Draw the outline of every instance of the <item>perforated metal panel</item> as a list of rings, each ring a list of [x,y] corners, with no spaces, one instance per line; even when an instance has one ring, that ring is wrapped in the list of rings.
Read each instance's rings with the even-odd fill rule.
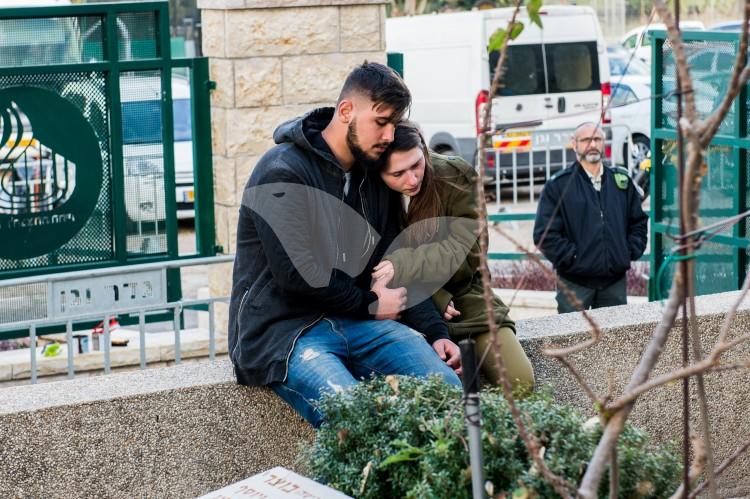
[[[128,219],[127,238],[128,254],[154,254],[167,252],[165,180],[164,158],[161,71],[140,71],[122,73],[120,77],[120,90],[122,109],[123,155],[125,175],[125,202]]]
[[[88,193],[99,197],[89,219],[69,241],[45,255],[26,259],[0,259],[0,271],[39,268],[54,265],[82,264],[111,260],[114,256],[114,237],[112,225],[112,203],[108,121],[108,102],[105,92],[105,82],[103,73],[82,73],[0,76],[0,88],[5,90],[24,87],[47,90],[73,104],[87,120],[91,130],[96,135],[101,161],[101,186],[98,193]],[[76,190],[70,165],[50,169],[51,159],[39,161],[32,158],[33,151],[28,149],[12,162],[8,160],[0,164],[0,213],[15,213],[9,209],[9,199],[13,199],[12,193],[49,190],[51,186],[62,186],[63,179],[67,176],[65,188],[71,191]],[[41,215],[54,207],[37,203],[29,205],[29,212],[35,212]],[[62,164],[61,156],[41,143],[40,149]],[[57,230],[53,224],[48,227],[50,237]],[[8,123],[4,121],[0,126],[0,135]],[[24,179],[18,188],[19,179]],[[84,175],[88,172],[78,172]]]
[[[146,59],[155,58],[159,55],[157,50],[156,21],[156,17],[154,12],[139,12],[125,13],[118,15],[117,20],[118,25],[119,57],[122,61]]]
[[[49,308],[51,288],[25,286],[30,281],[47,274],[121,266],[125,276],[131,263],[163,262],[184,256],[212,256],[215,252],[208,60],[204,58],[171,59],[168,2],[91,3],[33,8],[23,7],[5,8],[0,0],[0,312],[0,324],[44,318]],[[196,243],[192,251],[179,253],[177,231],[178,209],[195,210]],[[169,270],[165,289],[170,301],[181,299],[179,271]],[[179,108],[170,101],[170,92],[189,101]],[[20,330],[2,335],[27,335],[28,331]],[[180,159],[180,172],[175,172],[175,157]]]
[[[652,276],[656,277],[661,269],[662,280],[652,283],[651,298],[662,298],[677,264],[668,262],[675,244],[669,236],[679,233],[679,177],[677,165],[676,133],[675,129],[677,121],[676,69],[672,47],[665,34],[657,32],[653,49],[653,58],[655,62],[654,91],[662,97],[653,106],[655,114],[652,118],[653,155],[652,182]],[[747,88],[743,90],[724,120],[706,153],[701,180],[700,226],[706,226],[720,222],[745,211],[750,203],[748,176],[750,169],[746,143],[741,140],[747,136],[747,119],[748,101]],[[693,33],[685,33],[685,48],[694,90],[693,94],[699,119],[705,119],[717,109],[727,92],[738,48],[739,34],[729,33]],[[746,220],[716,230],[718,235],[703,244],[696,253],[696,284],[699,295],[737,289],[747,273],[747,249],[749,241]]]

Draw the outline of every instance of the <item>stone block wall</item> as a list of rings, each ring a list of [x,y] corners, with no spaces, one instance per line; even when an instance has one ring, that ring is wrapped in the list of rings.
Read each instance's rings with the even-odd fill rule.
[[[243,188],[257,161],[273,144],[272,133],[279,124],[316,107],[334,105],[348,71],[365,60],[385,63],[385,2],[380,0],[198,0],[198,6],[202,11],[203,53],[210,58],[210,73],[217,86],[212,95],[212,135],[217,241],[227,254],[235,252],[236,227]],[[211,266],[209,284],[212,296],[227,296],[231,288],[231,264]],[[217,303],[216,317],[218,330],[226,329],[227,307]]]

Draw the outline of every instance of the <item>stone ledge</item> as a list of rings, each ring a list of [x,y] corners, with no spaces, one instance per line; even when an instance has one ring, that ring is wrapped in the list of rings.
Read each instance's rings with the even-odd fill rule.
[[[593,310],[590,314],[602,328],[603,337],[597,345],[571,357],[571,362],[597,393],[603,395],[608,393],[610,378],[614,386],[614,397],[622,392],[662,314],[662,305],[659,301]],[[587,323],[580,314],[574,313],[517,321],[517,332],[534,367],[538,384],[551,386],[556,400],[578,407],[584,414],[594,415],[592,404],[581,390],[573,377],[559,362],[544,355],[543,350],[549,347],[563,348],[585,341],[590,335]],[[750,369],[707,374],[705,378],[711,416],[712,442],[718,464],[732,453],[743,438],[737,436],[750,434],[750,421],[745,410],[750,404]],[[631,422],[648,430],[657,440],[681,442],[682,383],[676,382],[653,390],[639,399],[631,416]],[[731,292],[697,297],[698,326],[704,351],[710,349],[714,344],[725,315],[740,293]],[[750,454],[744,453],[718,481],[723,490],[742,490],[750,495]],[[681,366],[680,321],[671,332],[653,375],[669,372]],[[746,299],[740,306],[731,331],[732,336],[750,331],[750,300]],[[750,344],[744,344],[722,358],[727,363],[741,362],[750,357]],[[691,385],[692,415],[691,428],[699,428],[695,383]]]
[[[381,0],[198,0],[197,5],[199,9],[212,10],[260,9],[281,8],[306,7],[335,6],[379,5],[386,5],[389,1]]]
[[[311,441],[313,430],[268,389],[236,386],[229,361],[216,361],[30,386],[0,389],[0,490],[12,497],[196,497],[278,465],[297,470],[296,457],[302,445]]]
[[[310,444],[313,430],[268,389],[236,386],[229,361],[224,360],[29,386],[0,388],[0,490],[14,497],[195,497],[277,465],[299,469],[295,460],[301,446]],[[616,393],[623,388],[661,312],[660,302],[593,311],[605,332],[600,344],[570,359],[598,393],[607,393],[610,371]],[[541,354],[546,346],[566,347],[589,337],[585,323],[575,314],[518,321],[519,336],[535,367],[538,383],[551,386],[557,399],[590,414],[593,409],[568,372],[559,363]],[[750,371],[716,373],[706,376],[717,462],[721,462],[737,446],[738,435],[750,434],[750,420],[745,413],[750,401]],[[658,441],[680,438],[680,383],[659,388],[637,402],[631,421],[647,429]],[[704,347],[710,347],[736,292],[698,298],[699,324]],[[720,479],[721,497],[740,497],[750,492],[750,455],[745,454]],[[680,364],[679,334],[674,330],[656,369],[659,374]],[[750,305],[743,302],[732,333],[750,331]],[[730,363],[750,356],[750,345],[726,356]]]

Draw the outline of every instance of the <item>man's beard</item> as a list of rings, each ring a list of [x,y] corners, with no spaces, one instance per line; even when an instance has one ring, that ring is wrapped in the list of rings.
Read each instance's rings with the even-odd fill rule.
[[[374,158],[368,155],[360,146],[356,130],[356,120],[352,120],[347,129],[346,142],[354,158],[356,163],[365,168],[368,169],[378,166],[379,164],[380,155]]]
[[[587,162],[595,164],[600,162],[602,158],[602,156],[601,152],[595,151],[597,152],[590,151],[585,154],[584,158],[585,158]]]

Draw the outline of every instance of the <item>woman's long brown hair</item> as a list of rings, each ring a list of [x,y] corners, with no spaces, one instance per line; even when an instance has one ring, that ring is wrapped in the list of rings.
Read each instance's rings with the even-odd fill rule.
[[[395,127],[394,138],[385,155],[382,168],[387,169],[391,153],[409,151],[416,148],[421,148],[425,161],[425,170],[419,193],[410,199],[408,214],[402,209],[401,218],[404,226],[409,226],[422,220],[430,220],[415,227],[410,232],[409,243],[416,245],[422,244],[433,238],[437,233],[439,228],[438,219],[443,213],[441,201],[437,187],[437,183],[441,181],[435,175],[429,152],[419,128],[411,122],[401,122]]]

